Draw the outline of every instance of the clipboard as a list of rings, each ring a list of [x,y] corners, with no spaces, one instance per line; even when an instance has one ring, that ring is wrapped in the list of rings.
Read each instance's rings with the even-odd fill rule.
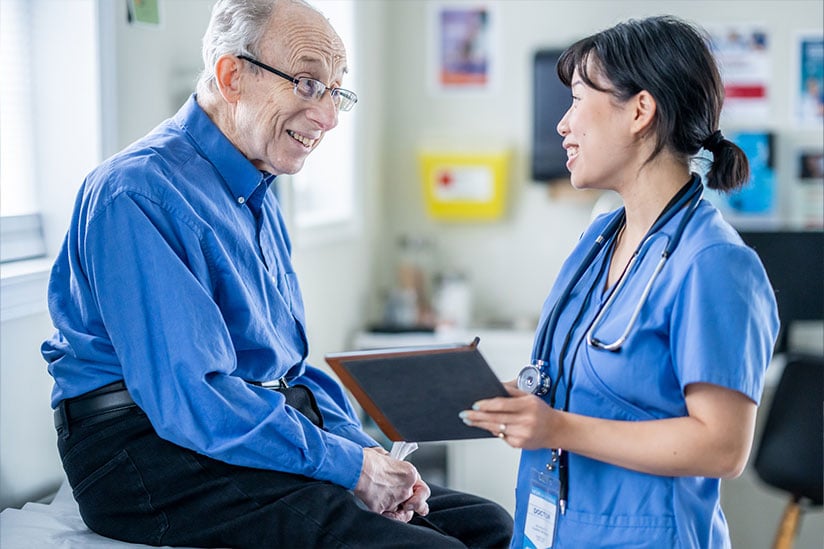
[[[460,411],[469,409],[476,400],[495,397],[509,397],[508,393],[478,350],[479,337],[469,344],[405,347],[334,353],[325,355],[326,361],[365,411],[371,417],[390,440],[418,442],[486,438],[495,436],[488,431],[465,425],[458,415]]]

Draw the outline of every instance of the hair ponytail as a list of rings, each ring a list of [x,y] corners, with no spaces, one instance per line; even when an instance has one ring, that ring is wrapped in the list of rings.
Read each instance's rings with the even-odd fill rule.
[[[725,138],[720,131],[716,130],[704,140],[701,146],[714,156],[706,176],[706,184],[709,188],[728,193],[743,187],[749,180],[750,173],[748,160],[743,150],[734,143]]]

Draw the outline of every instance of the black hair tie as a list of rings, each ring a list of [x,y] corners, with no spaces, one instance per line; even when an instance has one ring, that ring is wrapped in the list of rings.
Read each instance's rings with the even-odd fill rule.
[[[723,135],[720,130],[716,130],[705,139],[702,143],[702,147],[709,151],[714,152],[717,148],[725,139]]]

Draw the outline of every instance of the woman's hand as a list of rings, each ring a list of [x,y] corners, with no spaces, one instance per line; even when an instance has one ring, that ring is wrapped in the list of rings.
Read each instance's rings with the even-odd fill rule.
[[[461,411],[460,418],[468,425],[484,429],[497,436],[514,448],[531,449],[553,447],[553,434],[559,427],[559,412],[553,409],[539,397],[517,389],[517,383],[513,380],[503,384],[512,397],[487,399],[474,403],[472,410]]]
[[[687,412],[686,416],[639,421],[597,418],[552,409],[539,397],[513,389],[510,383],[505,385],[513,397],[483,400],[475,403],[472,410],[462,411],[460,416],[467,424],[488,430],[514,447],[531,450],[541,448],[562,448],[570,452],[644,473],[666,476],[701,476],[719,478],[733,478],[741,474],[750,452],[754,431],[756,404],[743,394],[733,390],[705,383],[696,383],[686,386],[685,393]]]

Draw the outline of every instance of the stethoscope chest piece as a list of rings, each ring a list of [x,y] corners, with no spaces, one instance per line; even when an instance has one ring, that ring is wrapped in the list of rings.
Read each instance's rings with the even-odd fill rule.
[[[526,365],[519,373],[517,380],[517,386],[522,391],[540,396],[545,395],[549,392],[551,385],[551,380],[549,376],[541,371],[540,367],[536,365]]]

